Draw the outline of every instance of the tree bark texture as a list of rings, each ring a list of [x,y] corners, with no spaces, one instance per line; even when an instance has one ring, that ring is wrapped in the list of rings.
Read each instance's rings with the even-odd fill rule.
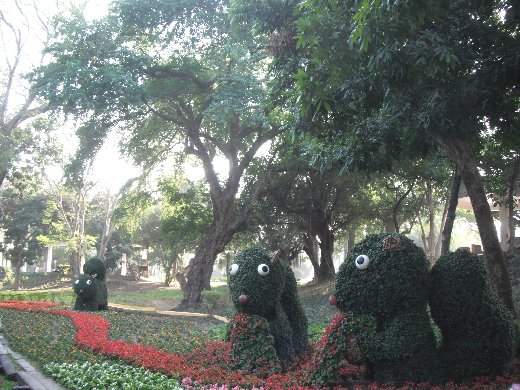
[[[448,202],[448,206],[445,220],[444,225],[442,232],[441,245],[441,255],[447,253],[449,250],[451,238],[456,212],[458,201],[458,196],[460,188],[461,180],[461,175],[459,171],[457,165],[454,169],[452,177],[452,183]]]
[[[345,255],[345,258],[349,255],[353,248],[355,244],[356,232],[357,231],[353,228],[350,228],[348,232],[348,251]]]
[[[461,173],[462,180],[466,188],[471,201],[480,235],[490,280],[493,289],[511,312],[516,316],[512,296],[512,291],[508,272],[498,238],[491,211],[474,155],[467,140],[460,138],[453,138],[443,140],[451,156],[459,166]]]
[[[21,275],[21,268],[23,263],[21,263],[17,262],[15,269],[14,287],[14,291],[19,291],[20,287]]]
[[[508,178],[507,201],[507,207],[509,211],[508,226],[510,242],[512,242],[515,237],[515,229],[514,220],[512,217],[514,214],[515,205],[515,201],[514,197],[518,188],[518,180],[520,172],[520,156],[517,156],[512,165],[511,169],[511,173]]]
[[[308,233],[303,236],[303,243],[304,241],[303,249],[309,258],[313,267],[315,275],[315,280],[317,282],[316,277],[319,272],[319,245],[316,237],[309,233]]]
[[[201,301],[201,292],[209,287],[209,283],[213,269],[213,265],[219,253],[223,251],[225,247],[231,240],[235,232],[230,229],[225,220],[215,224],[211,228],[204,238],[202,242],[198,247],[194,256],[190,261],[186,287],[184,291],[184,295],[179,307],[183,308],[190,307],[196,307],[200,305]]]
[[[315,275],[315,279],[317,279],[317,282],[322,282],[334,279],[335,271],[333,262],[334,242],[335,241],[334,234],[329,228],[328,224],[324,224],[322,228],[318,234],[320,240],[319,244],[320,248],[320,263],[318,271],[318,275]]]

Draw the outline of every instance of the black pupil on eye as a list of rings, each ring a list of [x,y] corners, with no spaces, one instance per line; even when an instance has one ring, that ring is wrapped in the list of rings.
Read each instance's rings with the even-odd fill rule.
[[[364,263],[364,259],[363,257],[359,257],[360,258],[357,258],[356,262],[358,263],[356,264],[362,265]]]
[[[268,270],[269,270],[267,266],[264,265],[262,268],[263,273],[264,272],[268,272]]]
[[[231,266],[229,269],[229,272],[232,272],[233,268]]]

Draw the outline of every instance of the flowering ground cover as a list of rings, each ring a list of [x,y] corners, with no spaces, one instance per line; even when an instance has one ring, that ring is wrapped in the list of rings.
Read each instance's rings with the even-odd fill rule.
[[[192,329],[183,334],[183,326],[188,330],[190,326],[177,324],[168,332],[158,333],[158,340],[154,340],[153,332],[160,326],[168,327],[168,322],[176,323],[170,318],[162,319],[136,314],[107,313],[103,315],[59,309],[54,303],[0,301],[0,316],[2,316],[2,332],[10,342],[11,347],[42,367],[53,362],[78,364],[88,362],[92,364],[115,359],[121,362],[150,369],[169,376],[184,389],[238,390],[243,389],[311,389],[304,386],[308,377],[308,361],[299,362],[287,372],[274,374],[266,378],[261,378],[251,375],[241,375],[228,369],[229,343],[211,341],[211,334],[191,324]],[[506,378],[480,378],[467,385],[446,384],[443,388],[450,389],[490,388],[499,389],[509,388],[511,384],[520,382],[519,370],[514,370],[513,374]],[[424,389],[431,388],[428,384],[407,384],[404,388]],[[380,384],[373,383],[367,386],[370,390],[391,388]],[[113,339],[117,335],[123,336],[127,341]],[[192,349],[186,348],[191,339],[194,343]],[[142,340],[147,344],[139,344]],[[143,335],[138,330],[143,329]]]

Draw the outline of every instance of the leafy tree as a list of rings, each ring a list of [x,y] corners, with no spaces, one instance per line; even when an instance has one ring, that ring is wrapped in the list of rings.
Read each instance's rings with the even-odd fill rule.
[[[251,34],[249,26],[234,16],[232,3],[213,0],[201,1],[151,2],[143,3],[137,0],[114,1],[110,14],[104,19],[90,23],[77,14],[66,20],[60,20],[57,27],[58,34],[48,50],[54,59],[35,74],[33,87],[53,108],[84,119],[84,125],[78,130],[81,146],[74,164],[79,168],[93,157],[111,129],[123,125],[129,131],[125,148],[142,166],[149,167],[178,150],[196,157],[203,166],[212,202],[213,222],[191,261],[188,283],[182,306],[199,305],[203,287],[208,285],[214,261],[235,233],[243,229],[248,214],[268,176],[270,161],[264,161],[264,170],[256,182],[255,190],[248,193],[247,197],[239,191],[243,177],[253,161],[260,147],[280,133],[282,124],[278,110],[265,106],[268,64],[262,42]],[[213,161],[218,156],[226,158],[230,167],[226,174],[218,174]]]
[[[92,214],[87,222],[87,230],[89,234],[98,237],[97,242],[97,257],[105,261],[106,254],[109,243],[115,231],[113,216],[119,200],[118,195],[113,195],[108,190],[104,193],[100,193],[92,199],[91,204]],[[91,230],[93,227],[94,231]]]
[[[300,248],[304,250],[310,259],[314,269],[315,281],[320,282],[332,279],[335,274],[333,262],[333,253],[336,236],[350,226],[355,226],[364,217],[368,217],[368,212],[372,209],[371,199],[366,190],[366,176],[350,173],[341,175],[336,167],[332,167],[324,172],[310,165],[306,159],[301,157],[301,150],[295,147],[286,151],[278,162],[276,172],[271,178],[265,193],[265,198],[261,204],[264,219],[263,230],[278,229],[282,219],[286,219],[285,226],[291,226],[300,238]]]
[[[109,220],[98,225],[97,233],[98,237],[103,237],[108,231],[112,231],[106,244],[105,261],[108,268],[115,269],[119,266],[122,256],[126,255],[128,261],[132,260],[135,250],[135,245],[145,243],[151,234],[144,232],[144,238],[142,224],[153,211],[155,201],[152,192],[144,189],[150,187],[149,183],[145,180],[141,178],[140,180],[131,179],[122,187],[117,195],[112,200],[116,203],[111,205],[115,209],[108,211],[111,215]],[[106,208],[105,210],[105,216],[107,215]],[[101,217],[100,213],[97,218]]]
[[[7,189],[2,192],[2,197],[8,201],[3,203],[10,210],[3,215],[1,222],[4,233],[4,241],[2,246],[2,250],[15,268],[14,290],[18,290],[20,286],[20,271],[24,264],[28,264],[32,265],[43,253],[43,245],[38,238],[47,232],[49,227],[45,220],[45,213],[49,200],[47,196],[42,194],[29,194],[17,193]]]
[[[0,188],[8,177],[23,175],[29,165],[37,165],[40,157],[52,151],[49,147],[54,143],[51,137],[54,126],[53,121],[37,117],[46,110],[46,104],[39,102],[34,92],[30,90],[27,82],[23,76],[32,67],[42,64],[43,57],[34,56],[34,48],[46,45],[50,29],[50,17],[37,8],[34,3],[20,0],[3,4],[0,14],[0,39],[3,49],[3,57],[0,63]]]
[[[161,263],[166,273],[165,284],[169,285],[176,274],[176,266],[182,254],[195,251],[198,243],[210,228],[212,219],[211,202],[206,186],[201,183],[192,182],[185,178],[172,176],[162,179],[158,185],[163,198],[161,213],[160,229],[165,241],[164,246],[169,247],[168,256],[163,257]],[[181,274],[177,276],[181,287],[186,287],[185,275]]]
[[[515,144],[511,138],[502,139],[495,137],[495,132],[491,131],[484,139],[484,148],[480,160],[480,167],[484,170],[485,174],[483,178],[487,189],[492,195],[495,201],[502,206],[507,208],[509,216],[507,230],[510,239],[515,237],[515,227],[520,224],[520,215],[518,211],[520,204],[518,196],[520,189],[520,144]]]
[[[404,153],[425,154],[431,150],[431,140],[442,146],[459,169],[473,206],[494,288],[509,308],[513,310],[510,284],[477,164],[482,134],[488,125],[496,130],[499,137],[509,136],[518,139],[518,132],[519,38],[518,31],[520,19],[517,2],[501,2],[481,1],[376,2],[363,1],[352,4],[317,0],[301,2],[298,24],[299,46],[306,48],[307,60],[296,76],[306,113],[324,125],[326,141],[338,140],[333,148],[343,161],[387,165]]]
[[[66,245],[66,250],[70,257],[69,263],[75,274],[80,275],[82,268],[82,262],[85,258],[88,250],[93,247],[96,241],[96,237],[87,234],[86,229],[86,223],[89,205],[88,196],[92,184],[85,180],[79,187],[72,187],[61,184],[55,184],[48,189],[50,200],[46,212],[46,222],[50,224],[50,230],[45,234],[38,237],[43,244],[50,245],[59,243]]]

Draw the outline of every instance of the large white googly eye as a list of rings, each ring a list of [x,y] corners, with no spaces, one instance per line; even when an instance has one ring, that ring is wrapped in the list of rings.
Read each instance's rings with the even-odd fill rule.
[[[79,279],[75,281],[75,284],[79,284]]]
[[[355,260],[355,264],[358,269],[363,270],[367,268],[370,262],[370,258],[366,255],[358,255]]]
[[[260,264],[257,269],[259,275],[264,276],[268,275],[269,271],[269,267],[265,264]]]
[[[239,268],[239,265],[237,264],[232,264],[229,269],[229,273],[230,275],[234,275],[238,272]]]
[[[87,280],[86,283],[87,285],[91,285],[92,283],[92,281],[91,280]]]

